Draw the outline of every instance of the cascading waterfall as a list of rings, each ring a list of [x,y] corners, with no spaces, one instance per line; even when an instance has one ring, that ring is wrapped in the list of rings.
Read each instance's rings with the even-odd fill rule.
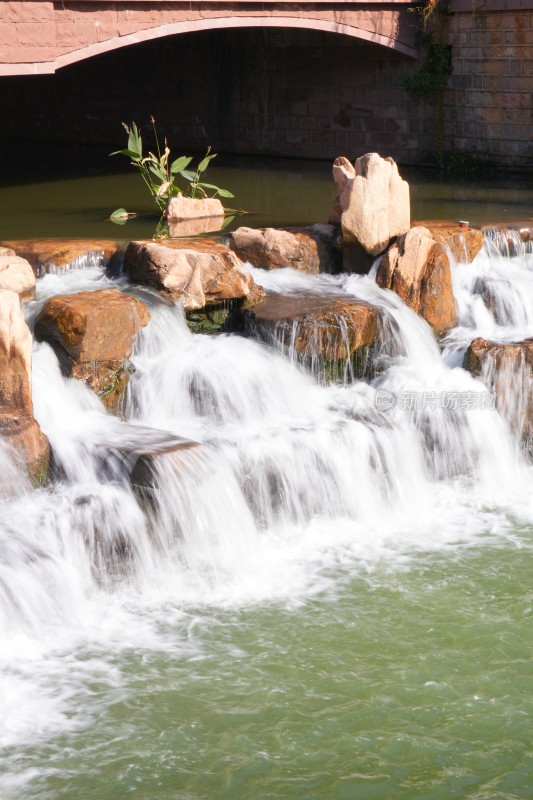
[[[509,536],[509,515],[533,521],[528,468],[517,451],[505,421],[486,399],[488,388],[460,367],[465,349],[477,335],[513,342],[533,335],[533,260],[530,244],[502,253],[493,236],[473,264],[453,264],[453,281],[460,322],[439,348],[426,323],[405,307],[397,295],[377,287],[372,276],[303,276],[290,270],[268,273],[253,270],[255,279],[270,291],[363,300],[380,308],[386,333],[376,357],[380,373],[369,382],[318,383],[292,356],[286,339],[280,351],[247,337],[191,335],[181,312],[146,292],[141,298],[150,305],[152,320],[139,335],[132,358],[136,370],[129,384],[125,423],[109,416],[88,387],[61,375],[55,354],[47,344],[34,345],[34,413],[53,448],[57,480],[48,488],[30,492],[11,453],[0,450],[4,478],[0,527],[0,631],[4,645],[0,658],[5,696],[18,697],[24,686],[35,701],[16,709],[6,700],[7,728],[0,745],[9,748],[34,737],[80,725],[72,710],[89,674],[83,648],[94,647],[101,653],[143,643],[150,647],[168,647],[162,620],[202,604],[240,605],[267,600],[294,602],[333,585],[328,570],[340,560],[364,570],[383,560],[405,563],[411,553]],[[28,318],[34,319],[45,298],[56,293],[125,285],[105,279],[100,270],[91,269],[43,278]],[[68,659],[74,677],[63,692],[56,689],[56,677]],[[117,678],[110,663],[99,678],[112,683]],[[193,446],[180,449],[185,438]]]

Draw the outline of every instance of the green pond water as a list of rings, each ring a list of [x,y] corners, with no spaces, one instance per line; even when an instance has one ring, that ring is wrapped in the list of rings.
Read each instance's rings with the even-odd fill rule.
[[[153,203],[140,177],[117,159],[111,160],[103,152],[96,168],[100,174],[87,176],[82,162],[72,166],[72,177],[36,180],[35,174],[50,176],[49,168],[28,176],[23,183],[15,184],[6,177],[0,184],[0,239],[74,237],[133,239],[153,236],[158,221],[153,215]],[[210,168],[208,180],[232,191],[236,199],[224,203],[253,213],[231,221],[227,230],[243,225],[255,227],[297,225],[327,221],[334,194],[330,163],[326,162],[220,157]],[[468,220],[473,224],[488,224],[533,218],[533,187],[526,177],[516,176],[483,181],[467,180],[441,180],[437,173],[405,167],[399,171],[411,183],[412,219]],[[122,207],[142,215],[123,226],[116,226],[107,219],[114,210]],[[109,174],[114,165],[122,171]]]
[[[13,754],[10,766],[41,773],[33,789],[31,780],[19,797],[55,800],[78,797],[87,800],[194,798],[306,798],[468,800],[530,798],[533,784],[531,627],[533,611],[531,532],[505,546],[415,559],[408,569],[374,570],[354,578],[342,569],[335,570],[336,596],[317,596],[293,608],[266,603],[262,608],[228,612],[214,608],[185,610],[179,622],[170,622],[176,610],[169,607],[168,635],[177,642],[166,654],[133,647],[119,657],[103,656],[116,666],[115,685],[90,681],[78,702],[95,716],[86,729]],[[87,659],[98,659],[103,654],[88,651]]]

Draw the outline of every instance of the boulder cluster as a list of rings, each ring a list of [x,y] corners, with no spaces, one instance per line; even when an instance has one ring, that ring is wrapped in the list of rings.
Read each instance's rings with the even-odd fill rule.
[[[113,267],[119,260],[129,281],[151,288],[172,303],[181,302],[192,331],[244,330],[279,346],[292,348],[291,353],[308,366],[321,365],[322,375],[370,376],[373,362],[372,351],[384,335],[380,309],[361,299],[331,295],[266,293],[254,280],[244,261],[262,270],[292,269],[309,274],[349,272],[366,273],[374,265],[377,285],[395,292],[416,314],[424,318],[438,336],[458,323],[452,288],[449,253],[458,261],[471,262],[483,245],[483,232],[444,223],[411,224],[409,188],[393,160],[371,152],[352,164],[342,156],[332,166],[336,193],[328,223],[289,229],[240,227],[225,238],[171,238],[160,241],[131,241],[123,251],[112,241],[56,241],[4,243],[0,250],[0,436],[17,450],[35,483],[46,478],[50,454],[48,442],[32,414],[31,377],[32,336],[20,305],[35,298],[35,277],[83,266]],[[136,336],[151,317],[145,303],[124,291],[104,290],[56,296],[45,302],[34,324],[35,339],[48,342],[56,353],[64,375],[86,382],[112,414],[122,415],[125,389],[134,367],[129,360]],[[500,345],[476,339],[468,350],[464,366],[485,378],[500,398],[500,405],[509,418],[515,413],[505,408],[507,374],[519,364],[526,382],[532,380],[533,342]],[[529,405],[522,416],[522,434],[533,436],[533,410],[529,391]],[[182,224],[182,209],[176,207],[168,220]],[[196,222],[191,232],[203,232],[202,220]]]

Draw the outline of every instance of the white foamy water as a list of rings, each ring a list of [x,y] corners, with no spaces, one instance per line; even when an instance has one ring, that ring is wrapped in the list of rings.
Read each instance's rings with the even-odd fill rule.
[[[265,602],[301,603],[320,590],[334,593],[339,573],[368,571],[385,562],[391,570],[408,568],[413,555],[435,551],[453,554],[458,548],[478,544],[525,546],[516,525],[533,523],[530,475],[499,412],[476,403],[487,387],[451,362],[450,352],[479,335],[489,315],[503,331],[526,331],[532,319],[524,288],[505,302],[513,311],[495,318],[487,293],[477,292],[480,276],[491,274],[491,293],[508,292],[506,268],[526,287],[531,276],[530,255],[504,258],[487,251],[474,265],[453,268],[462,334],[451,334],[444,359],[428,327],[392,293],[378,288],[370,276],[303,276],[289,270],[254,274],[270,291],[319,293],[363,300],[380,307],[386,334],[379,375],[371,381],[324,385],[276,349],[236,335],[202,336],[189,333],[181,311],[144,294],[153,318],[137,339],[124,422],[110,416],[87,386],[61,376],[55,355],[47,344],[34,345],[34,412],[53,448],[55,469],[53,485],[33,493],[23,481],[11,453],[0,451],[5,478],[0,521],[0,632],[3,644],[0,656],[0,713],[6,719],[0,744],[11,755],[19,745],[87,724],[100,707],[90,699],[92,683],[108,685],[110,698],[121,691],[121,675],[116,656],[129,649],[194,649],[195,609]],[[27,312],[32,320],[46,296],[59,292],[104,288],[114,284],[94,270],[43,278],[37,301]],[[441,407],[431,396],[469,397],[474,407]],[[426,398],[424,408],[411,408],[403,401],[415,394]],[[13,797],[18,778],[0,784]],[[385,409],[376,400],[385,395],[392,399]],[[197,443],[189,449],[179,449],[184,439]]]

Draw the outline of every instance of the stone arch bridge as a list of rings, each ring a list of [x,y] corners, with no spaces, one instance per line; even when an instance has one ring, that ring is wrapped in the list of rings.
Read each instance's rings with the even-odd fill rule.
[[[339,34],[390,48],[410,57],[416,57],[413,21],[406,12],[411,0],[366,1],[342,0],[321,0],[317,2],[262,2],[258,0],[164,0],[155,3],[148,0],[28,0],[15,0],[1,3],[4,8],[0,24],[0,75],[49,74],[76,62],[130,45],[174,35],[218,29],[249,28],[295,28]]]

